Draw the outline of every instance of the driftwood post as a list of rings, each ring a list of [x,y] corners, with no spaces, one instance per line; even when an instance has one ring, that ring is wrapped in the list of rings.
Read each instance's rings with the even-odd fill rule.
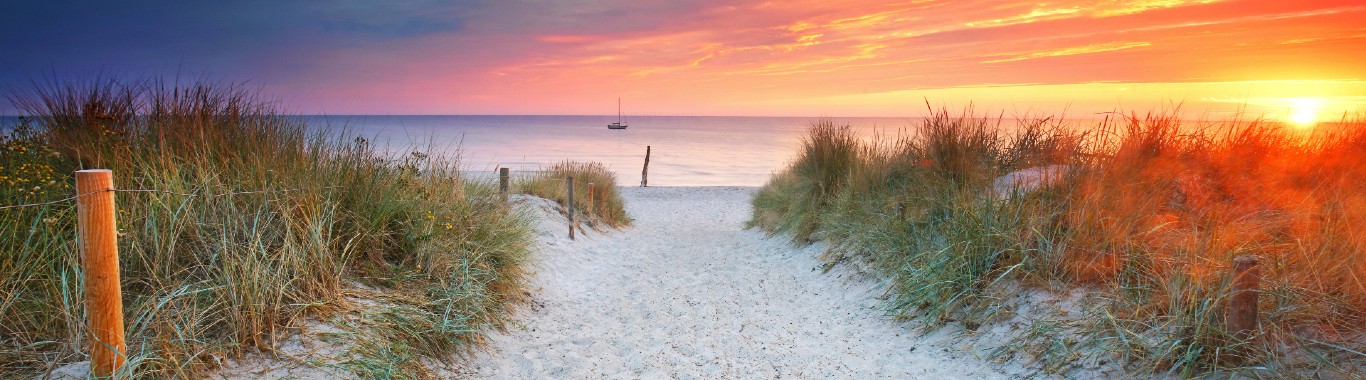
[[[1226,323],[1231,334],[1240,341],[1246,342],[1255,336],[1258,328],[1258,300],[1260,276],[1257,259],[1252,256],[1239,256],[1233,260],[1233,267],[1234,275]]]
[[[567,204],[567,212],[569,224],[569,237],[571,240],[575,240],[575,235],[574,226],[575,222],[574,213],[574,190],[573,177],[568,175],[567,180],[567,186],[568,188],[567,193],[568,197]]]
[[[499,186],[501,195],[503,200],[507,201],[509,193],[509,168],[504,167],[499,169]]]
[[[78,224],[78,243],[84,265],[85,303],[89,326],[87,333],[90,342],[91,372],[95,377],[110,377],[115,375],[124,364],[126,352],[121,295],[117,243],[115,195],[113,191],[112,171],[104,169],[80,170],[75,173],[76,181]]]
[[[642,176],[641,187],[647,187],[648,171],[648,167],[650,156],[651,147],[647,145],[647,152],[645,157],[644,164],[642,171]]]

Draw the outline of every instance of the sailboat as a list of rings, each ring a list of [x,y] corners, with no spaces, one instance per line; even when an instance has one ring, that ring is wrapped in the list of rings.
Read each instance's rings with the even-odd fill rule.
[[[618,122],[612,123],[607,125],[607,129],[619,130],[623,130],[629,127],[627,123],[622,122],[621,117],[621,101],[619,97],[618,102]]]

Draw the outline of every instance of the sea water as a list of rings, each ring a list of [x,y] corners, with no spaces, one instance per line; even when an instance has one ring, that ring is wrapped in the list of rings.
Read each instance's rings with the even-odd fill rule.
[[[399,156],[410,150],[428,154],[451,156],[458,153],[461,170],[472,173],[491,173],[503,166],[515,171],[535,172],[562,160],[601,162],[616,173],[619,186],[639,185],[647,148],[650,147],[648,178],[650,186],[760,186],[795,158],[807,129],[817,118],[791,117],[715,117],[657,116],[629,118],[627,130],[608,130],[605,125],[616,121],[616,116],[418,116],[402,115],[389,116],[355,115],[351,116],[306,116],[311,127],[341,130],[369,139]],[[859,136],[870,136],[875,133],[895,133],[920,120],[910,118],[831,118],[837,125],[849,124]]]
[[[608,130],[606,125],[617,120],[615,115],[599,116],[341,115],[337,116],[296,116],[313,129],[363,138],[397,160],[416,152],[431,156],[459,157],[460,169],[473,177],[494,178],[497,168],[507,167],[517,173],[532,173],[566,160],[600,162],[616,173],[619,186],[639,186],[647,146],[651,148],[648,181],[651,186],[760,186],[795,159],[808,128],[822,118],[808,117],[750,117],[644,116],[627,118],[627,130]],[[827,119],[838,125],[849,125],[857,137],[867,140],[875,135],[892,136],[906,132],[924,119],[913,117],[885,118],[832,117]],[[17,117],[0,116],[0,133],[17,123]],[[1000,124],[1008,128],[1015,124],[1007,121]]]
[[[523,174],[535,172],[555,163],[568,160],[601,162],[615,172],[620,186],[639,185],[647,146],[651,148],[648,183],[652,186],[761,186],[774,174],[787,166],[800,152],[801,141],[811,124],[821,119],[813,117],[745,117],[645,116],[627,118],[630,128],[623,130],[608,130],[606,124],[617,121],[616,116],[558,116],[390,115],[343,115],[339,116],[296,116],[312,128],[364,138],[396,159],[418,152],[433,156],[459,157],[460,170],[477,177],[493,177],[497,168],[506,167]],[[850,125],[857,137],[868,141],[876,135],[889,136],[907,133],[924,120],[916,117],[889,118],[827,117],[837,125]],[[0,134],[7,133],[19,120],[13,116],[0,116]],[[1083,128],[1098,122],[1093,120],[1069,120],[1074,127]],[[1008,132],[1017,126],[1008,118],[997,124]],[[1330,122],[1315,129],[1329,130]],[[1193,128],[1202,123],[1186,123]]]

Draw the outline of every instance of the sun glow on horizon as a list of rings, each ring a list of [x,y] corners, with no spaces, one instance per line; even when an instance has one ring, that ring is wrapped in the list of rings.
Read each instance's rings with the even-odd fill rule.
[[[1314,97],[1307,97],[1305,98],[1293,98],[1287,99],[1290,107],[1289,120],[1300,127],[1307,127],[1315,124],[1318,118],[1318,112],[1323,106],[1323,99]]]

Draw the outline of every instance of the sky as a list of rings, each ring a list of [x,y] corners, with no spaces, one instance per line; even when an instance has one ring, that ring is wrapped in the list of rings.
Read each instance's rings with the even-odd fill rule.
[[[628,115],[909,116],[925,114],[926,106],[975,109],[1015,116],[1043,114],[1083,117],[1106,111],[1142,112],[1180,109],[1189,114],[1219,118],[1236,111],[1269,118],[1327,120],[1366,110],[1366,4],[1359,1],[1078,0],[1066,1],[882,1],[548,0],[364,1],[131,1],[33,1],[3,5],[9,17],[0,26],[0,88],[28,88],[35,82],[105,76],[207,78],[253,85],[295,114],[613,114],[619,97]],[[7,101],[0,103],[0,115],[17,112]]]

